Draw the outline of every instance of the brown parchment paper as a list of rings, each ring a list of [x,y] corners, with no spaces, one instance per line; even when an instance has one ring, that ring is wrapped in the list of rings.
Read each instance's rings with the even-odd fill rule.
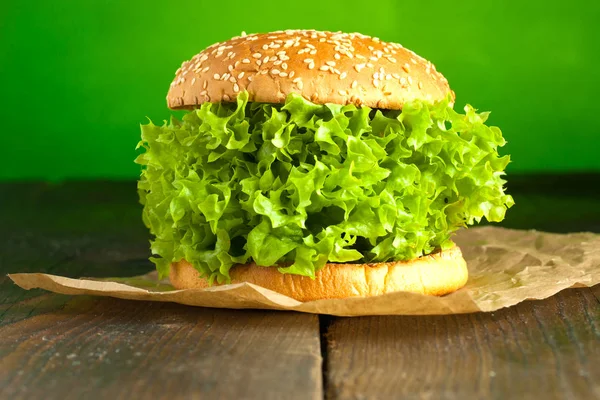
[[[482,227],[463,230],[456,235],[455,240],[462,249],[469,268],[470,276],[467,285],[462,289],[450,295],[439,297],[402,292],[364,298],[333,299],[302,302],[252,284],[234,284],[203,289],[175,290],[166,282],[158,282],[155,273],[131,278],[114,278],[102,280],[84,279],[73,279],[45,274],[13,274],[8,276],[23,289],[40,288],[58,293],[76,295],[80,294],[108,296],[126,299],[173,302],[195,306],[242,309],[247,308],[285,310],[346,316],[379,315],[423,315],[465,313],[481,311],[493,311],[531,299],[545,299],[566,288],[582,286],[591,286],[600,283],[600,235],[588,233],[554,234],[535,231],[512,230],[492,227]]]

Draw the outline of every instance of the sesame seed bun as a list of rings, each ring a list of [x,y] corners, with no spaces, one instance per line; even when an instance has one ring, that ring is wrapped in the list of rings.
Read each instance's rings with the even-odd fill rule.
[[[443,99],[450,93],[454,97],[446,79],[436,70],[433,64],[398,44],[385,42],[375,38],[356,33],[351,34],[326,32],[310,30],[290,30],[261,34],[243,35],[221,43],[214,44],[181,65],[171,85],[167,97],[168,106],[173,109],[192,109],[205,102],[233,102],[241,91],[249,91],[250,101],[272,103],[283,103],[287,95],[294,92],[317,104],[327,103],[365,105],[372,108],[391,109],[401,109],[404,103],[416,99],[435,101]]]
[[[230,272],[232,283],[249,282],[288,296],[300,301],[309,301],[323,299],[372,296],[398,291],[406,291],[430,295],[443,295],[454,291],[465,285],[468,277],[466,263],[459,248],[455,246],[448,250],[442,251],[410,261],[369,264],[328,264],[317,272],[314,280],[308,277],[281,273],[275,267],[261,267],[251,264],[234,266]],[[205,288],[209,286],[208,281],[201,276],[186,260],[171,264],[170,279],[176,289],[196,288]]]

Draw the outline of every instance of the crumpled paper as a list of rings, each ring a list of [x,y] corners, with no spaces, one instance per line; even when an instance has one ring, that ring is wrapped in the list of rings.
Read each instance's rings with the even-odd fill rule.
[[[217,286],[206,289],[175,290],[166,282],[158,282],[155,273],[129,278],[113,278],[101,280],[85,279],[75,279],[45,274],[12,274],[8,276],[23,289],[40,288],[58,293],[74,295],[80,294],[106,296],[135,300],[166,301],[195,306],[241,309],[245,308],[283,310],[344,316],[387,315],[434,315],[494,311],[526,300],[547,298],[566,288],[588,286],[600,283],[600,235],[589,233],[555,234],[536,231],[512,230],[493,227],[481,227],[462,230],[456,235],[455,240],[462,250],[468,265],[470,276],[466,286],[454,293],[439,297],[403,292],[398,292],[372,297],[362,297],[301,302],[270,290],[248,283]]]

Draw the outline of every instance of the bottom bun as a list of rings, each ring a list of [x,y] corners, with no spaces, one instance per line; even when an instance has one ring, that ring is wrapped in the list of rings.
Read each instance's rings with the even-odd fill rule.
[[[443,295],[454,291],[465,285],[468,275],[466,263],[459,248],[455,246],[449,249],[408,261],[367,264],[328,264],[316,273],[315,279],[304,276],[280,273],[275,267],[262,267],[255,264],[236,265],[230,271],[231,283],[249,282],[304,302],[321,299],[374,296],[397,291],[405,291],[429,295]],[[187,261],[183,260],[171,264],[170,281],[176,289],[205,288],[209,286],[207,279],[201,277],[198,271]]]

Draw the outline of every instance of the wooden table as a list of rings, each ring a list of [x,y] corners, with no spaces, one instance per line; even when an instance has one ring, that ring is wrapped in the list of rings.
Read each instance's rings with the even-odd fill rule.
[[[205,309],[165,303],[137,302],[106,298],[72,297],[35,290],[23,291],[5,277],[6,273],[40,271],[69,276],[128,276],[149,272],[147,232],[141,223],[134,182],[85,182],[64,184],[1,184],[0,191],[0,399],[116,399],[161,398],[354,399],[420,398],[481,399],[587,399],[600,398],[600,287],[568,290],[544,301],[532,301],[493,313],[450,316],[336,318],[296,313]],[[513,177],[511,188],[517,203],[504,226],[562,231],[590,230],[600,232],[600,178],[596,175],[567,177]]]

